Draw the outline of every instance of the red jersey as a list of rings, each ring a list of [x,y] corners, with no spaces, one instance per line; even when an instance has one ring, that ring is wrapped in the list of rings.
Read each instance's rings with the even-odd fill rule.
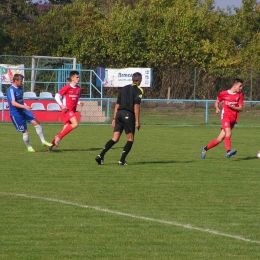
[[[228,104],[233,106],[238,107],[239,105],[243,105],[244,101],[243,94],[240,92],[236,93],[232,93],[228,90],[227,90],[220,92],[220,93],[217,98],[218,102],[222,102],[222,106],[221,119],[225,118],[229,118],[231,122],[237,122],[238,117],[239,113],[238,111],[234,110],[228,106]]]
[[[81,90],[79,86],[76,86],[74,87],[69,84],[68,84],[64,86],[63,86],[58,93],[62,96],[62,101],[61,99],[62,104],[68,108],[68,110],[71,110],[75,112],[78,104],[79,99],[81,96]]]

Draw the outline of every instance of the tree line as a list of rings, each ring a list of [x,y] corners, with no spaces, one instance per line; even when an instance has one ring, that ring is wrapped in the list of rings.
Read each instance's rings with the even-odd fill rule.
[[[245,82],[245,99],[260,99],[258,88],[260,81],[260,44],[260,6],[256,0],[242,0],[242,7],[224,10],[214,7],[214,0],[92,0],[53,0],[48,11],[44,13],[40,10],[39,5],[27,0],[0,0],[0,55],[32,56],[36,55],[76,57],[85,69],[94,69],[100,67],[118,68],[123,67],[152,67],[154,74],[153,87],[146,91],[146,98],[166,98],[169,87],[171,91],[171,98],[200,99],[214,99],[219,91],[230,86],[234,78],[241,77]]]

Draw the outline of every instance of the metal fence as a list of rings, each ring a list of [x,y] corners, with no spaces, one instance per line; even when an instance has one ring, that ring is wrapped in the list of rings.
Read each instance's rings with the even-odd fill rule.
[[[143,99],[141,105],[141,114],[140,119],[142,125],[162,125],[185,126],[214,125],[220,125],[220,115],[216,115],[214,106],[215,100],[198,100],[166,99]],[[114,108],[116,103],[116,98],[95,98],[91,99],[87,98],[80,99],[86,104],[82,107],[77,108],[81,114],[81,123],[96,124],[110,124],[112,120],[114,112]],[[238,125],[255,126],[260,126],[260,101],[245,101],[243,112],[240,113]],[[5,111],[4,101],[6,101],[6,97],[0,97],[0,112]],[[5,122],[5,120],[2,112],[1,122]],[[40,101],[42,98],[36,98]],[[37,110],[32,112],[37,113]]]
[[[241,77],[244,81],[243,91],[245,99],[244,111],[240,114],[239,125],[250,125],[259,126],[260,106],[260,94],[259,90],[260,84],[260,72],[250,69],[246,71],[237,71],[230,73],[228,77],[210,73],[198,68],[186,67],[184,68],[167,68],[161,72],[154,69],[154,82],[152,87],[145,89],[145,97],[142,101],[141,106],[141,124],[146,125],[216,125],[220,124],[220,116],[215,114],[214,104],[215,100],[213,100],[221,90],[226,89],[231,86],[232,80],[236,77]],[[41,100],[40,95],[43,92],[50,92],[53,96],[66,82],[66,78],[70,70],[64,68],[65,60],[38,59],[36,69],[31,69],[32,57],[25,57],[2,55],[0,58],[0,63],[7,64],[24,64],[24,70],[25,78],[23,87],[23,91],[34,91],[38,97],[33,99]],[[81,113],[81,123],[110,124],[117,98],[110,98],[118,96],[119,88],[102,88],[96,87],[96,83],[101,80],[93,70],[82,69],[79,66],[80,78],[80,84],[82,92],[82,100],[86,103],[84,107],[78,109]],[[1,115],[0,122],[6,122],[3,112],[6,114],[8,110],[5,106],[6,96],[0,96],[0,109]],[[6,91],[10,84],[4,84],[0,80],[0,91],[5,95]],[[2,78],[2,72],[0,68],[0,79]]]
[[[246,100],[253,101],[260,99],[260,73],[253,68],[245,69],[233,69],[232,67],[217,71],[206,71],[202,67],[185,66],[167,67],[163,68],[153,68],[153,84],[151,88],[145,88],[145,98],[154,99],[171,99],[200,100],[206,100],[215,99],[220,91],[230,88],[235,78],[241,78],[244,80],[243,89],[244,96]],[[25,77],[24,92],[33,89],[38,94],[43,91],[48,91],[54,94],[66,81],[66,76],[71,69],[65,57],[56,57],[28,56],[0,55],[0,64],[23,64],[25,69]],[[107,98],[116,97],[118,92],[117,88],[97,88],[97,80],[100,80],[93,69],[86,69],[82,64],[76,64],[80,75],[81,80],[80,84],[82,91],[83,97],[90,98]],[[3,85],[0,80],[0,91],[6,92],[8,85]],[[35,62],[35,70],[32,61],[33,57],[39,58]]]
[[[198,125],[220,125],[220,114],[216,114],[214,104],[216,100],[193,100],[171,99],[143,99],[141,105],[141,124],[146,125],[172,125],[177,126]],[[244,108],[243,112],[241,112],[238,121],[239,125],[256,126],[260,126],[260,101],[245,101]],[[106,109],[107,121],[108,123],[113,117],[114,107],[117,99],[107,99],[103,101],[105,105],[104,109]]]
[[[23,92],[29,92],[27,91],[35,92],[38,97],[41,92],[51,92],[53,95],[64,85],[68,83],[66,81],[69,75],[70,70],[66,69],[49,69],[39,68],[35,69],[27,68],[23,68],[25,77],[23,87]],[[79,84],[81,87],[82,97],[88,97],[90,98],[95,97],[102,98],[103,88],[96,87],[96,80],[102,81],[101,80],[94,70],[79,70],[80,76],[80,80]],[[8,84],[4,83],[0,80],[0,91],[6,94],[7,89],[11,83]],[[0,79],[2,78],[2,72],[0,68]],[[9,68],[12,69],[12,67]]]
[[[202,68],[186,67],[168,67],[163,70],[159,71],[155,68],[153,71],[153,84],[152,88],[145,89],[145,98],[173,99],[200,100],[208,100],[217,98],[218,93],[231,87],[235,78],[240,78],[244,81],[243,88],[243,93],[246,100],[254,101],[260,99],[260,94],[259,90],[260,84],[260,72],[253,69],[243,70],[244,69],[232,71],[227,69],[226,68],[224,76],[222,72],[214,72],[206,71]]]

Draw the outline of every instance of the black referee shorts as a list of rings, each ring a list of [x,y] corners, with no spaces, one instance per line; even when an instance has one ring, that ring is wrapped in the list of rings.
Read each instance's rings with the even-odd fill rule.
[[[132,113],[128,111],[124,110],[118,110],[116,116],[115,121],[115,125],[114,132],[118,132],[122,133],[124,129],[126,134],[132,133],[133,135],[135,132],[135,115]]]

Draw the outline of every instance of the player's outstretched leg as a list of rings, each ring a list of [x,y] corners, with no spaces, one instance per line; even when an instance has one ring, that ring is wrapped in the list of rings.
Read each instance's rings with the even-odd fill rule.
[[[123,162],[119,161],[118,164],[120,166],[127,166],[128,165],[126,161]]]
[[[36,132],[40,138],[41,141],[43,146],[49,146],[53,145],[45,140],[42,126],[39,124],[37,125],[35,125]]]
[[[105,145],[103,149],[99,155],[97,155],[97,157],[95,159],[98,164],[99,165],[103,165],[104,163],[104,157],[105,155],[116,142],[111,139],[105,144]]]
[[[60,135],[56,135],[53,140],[51,146],[53,147],[54,146],[58,147],[61,140],[62,139],[58,136]]]
[[[28,152],[35,152],[35,150],[31,147],[29,147],[28,150]]]
[[[48,152],[52,151],[53,145],[52,143],[50,146],[45,146],[46,151]]]
[[[202,146],[201,158],[204,159],[206,158],[206,154],[207,150],[206,151],[206,146],[204,146],[203,148]]]
[[[27,147],[28,152],[35,152],[35,151],[30,144],[29,139],[29,133],[28,132],[24,132],[23,135],[23,140]]]
[[[127,165],[126,160],[125,162],[126,157],[130,151],[132,147],[133,143],[133,141],[127,141],[126,145],[124,146],[122,154],[119,163],[118,161],[118,165],[122,166],[126,166]]]
[[[233,150],[226,153],[226,158],[230,158],[231,156],[236,154],[238,152],[235,150]]]
[[[44,146],[52,146],[52,143],[50,143],[46,141],[45,141],[41,144]]]
[[[97,156],[95,159],[98,164],[99,165],[103,165],[104,163],[104,159],[100,157],[102,156],[98,155]]]

